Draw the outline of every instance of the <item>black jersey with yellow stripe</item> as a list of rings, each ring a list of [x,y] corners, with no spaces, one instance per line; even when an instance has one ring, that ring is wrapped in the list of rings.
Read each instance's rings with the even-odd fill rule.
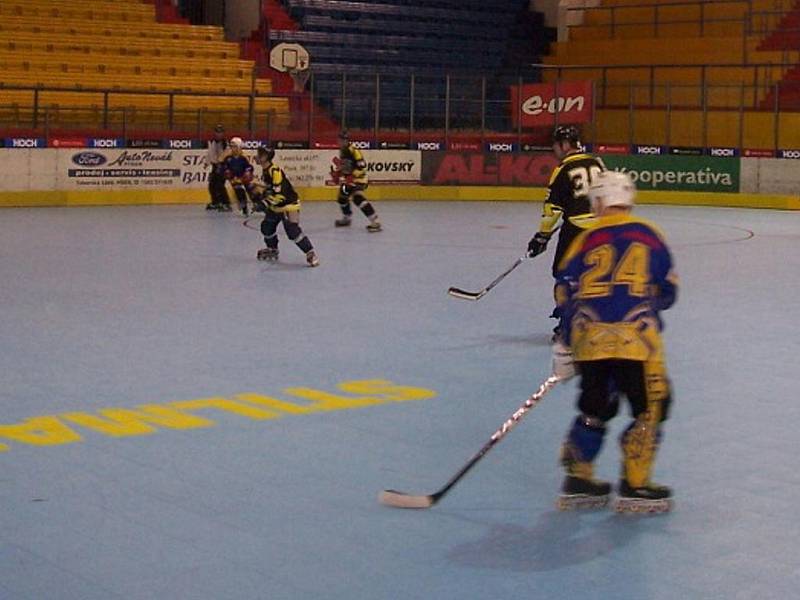
[[[548,236],[554,232],[559,222],[563,220],[553,264],[554,275],[558,264],[570,243],[582,230],[591,225],[593,221],[588,193],[589,185],[597,174],[605,169],[605,165],[599,157],[583,152],[573,152],[564,157],[552,173],[548,186],[547,196],[544,202],[539,231]]]
[[[283,212],[299,210],[299,197],[293,186],[282,169],[275,164],[271,164],[263,173],[263,180],[266,187],[266,195],[270,210],[277,212]]]
[[[363,184],[367,182],[367,164],[362,152],[351,142],[345,147],[340,149],[339,155],[342,174],[352,176],[354,182]]]

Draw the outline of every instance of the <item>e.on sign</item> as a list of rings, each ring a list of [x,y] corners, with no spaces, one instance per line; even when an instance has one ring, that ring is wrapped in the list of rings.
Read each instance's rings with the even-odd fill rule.
[[[512,104],[512,119],[514,126],[518,126],[520,118],[523,127],[534,127],[551,126],[557,123],[581,123],[590,122],[592,115],[592,81],[560,81],[557,85],[553,83],[531,84],[510,87],[510,92]]]

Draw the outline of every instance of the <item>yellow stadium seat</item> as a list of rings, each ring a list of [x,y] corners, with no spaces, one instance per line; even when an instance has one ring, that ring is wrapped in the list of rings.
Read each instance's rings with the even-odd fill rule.
[[[289,124],[288,98],[268,96],[273,92],[271,79],[254,78],[254,61],[240,59],[239,45],[225,41],[223,28],[157,22],[154,5],[135,0],[83,0],[78,3],[67,3],[62,0],[1,0],[0,5],[0,123],[18,122],[22,119],[45,118],[50,126],[119,127],[123,128],[204,130],[217,121],[227,122],[232,128],[241,127],[248,119],[283,127]]]
[[[126,38],[123,46],[118,40],[110,37],[81,34],[70,34],[53,36],[41,33],[17,31],[4,37],[0,43],[0,51],[15,51],[33,53],[76,53],[106,55],[143,56],[172,56],[208,59],[238,59],[240,51],[238,45],[228,42],[198,41],[188,45],[182,40],[162,39],[155,45],[152,40],[140,38]]]

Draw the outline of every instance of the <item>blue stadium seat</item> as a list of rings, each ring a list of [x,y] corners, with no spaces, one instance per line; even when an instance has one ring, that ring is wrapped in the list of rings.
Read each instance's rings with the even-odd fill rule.
[[[504,100],[489,103],[495,115],[481,115],[482,74],[496,87],[496,74],[507,67],[513,44],[513,31],[529,3],[524,0],[280,0],[301,27],[299,31],[270,31],[271,43],[292,42],[303,44],[309,51],[313,67],[315,98],[336,118],[342,117],[342,110],[346,108],[346,121],[350,127],[374,127],[374,111],[379,104],[381,126],[406,127],[411,117],[411,75],[414,75],[414,115],[416,127],[428,123],[439,128],[443,126],[445,97],[449,92],[452,126],[458,126],[459,119],[474,126],[486,120],[507,121],[508,84],[502,83],[502,89],[487,90],[487,99],[494,95]],[[536,63],[539,57],[523,50],[524,62]],[[380,91],[376,91],[376,74],[380,74]],[[553,37],[542,28],[541,39]],[[450,75],[450,86],[447,92],[446,75]]]

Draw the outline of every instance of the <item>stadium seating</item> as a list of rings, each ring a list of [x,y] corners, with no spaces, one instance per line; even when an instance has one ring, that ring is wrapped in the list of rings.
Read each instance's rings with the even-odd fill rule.
[[[282,97],[263,97],[272,93],[271,80],[254,77],[254,61],[241,60],[238,44],[226,42],[221,28],[157,22],[154,5],[137,0],[83,0],[79,3],[67,3],[56,0],[6,0],[0,4],[0,124],[11,122],[14,114],[21,122],[40,120],[39,113],[46,110],[48,126],[83,123],[99,114],[105,123],[123,115],[127,126],[153,127],[164,123],[174,125],[182,119],[198,126],[207,127],[207,120],[224,120],[239,128],[252,116],[260,121],[268,118],[279,124],[289,122],[288,98]]]
[[[508,53],[512,27],[528,4],[519,0],[381,0],[355,2],[343,0],[281,0],[299,27],[270,30],[271,43],[294,42],[303,44],[312,55],[315,97],[335,119],[346,121],[349,127],[374,127],[374,110],[379,109],[381,126],[408,126],[413,112],[416,127],[444,126],[446,96],[452,106],[451,123],[468,122],[479,128],[481,120],[481,75],[491,80],[508,65]],[[509,128],[507,107],[489,104],[497,114],[487,116],[501,120],[504,128]],[[552,35],[542,28],[534,37],[541,37],[541,44]],[[459,81],[459,73],[473,75],[468,84]],[[507,94],[507,86],[498,92],[490,85],[490,93]],[[525,61],[537,62],[537,56],[530,52]],[[411,108],[412,73],[414,77],[414,104]]]
[[[605,0],[595,8],[583,8],[584,23],[570,28],[570,40],[555,44],[545,63],[563,68],[547,71],[546,78],[591,79],[597,81],[598,109],[597,137],[605,141],[647,140],[651,143],[667,140],[672,144],[737,146],[743,143],[758,146],[774,127],[760,131],[754,124],[761,122],[754,113],[765,107],[775,108],[770,93],[791,64],[800,63],[800,51],[763,43],[762,35],[755,35],[754,23],[759,11],[775,11],[775,4],[767,0],[666,1],[660,0]],[[739,139],[740,124],[746,138]],[[579,69],[566,68],[573,65],[582,65]]]

